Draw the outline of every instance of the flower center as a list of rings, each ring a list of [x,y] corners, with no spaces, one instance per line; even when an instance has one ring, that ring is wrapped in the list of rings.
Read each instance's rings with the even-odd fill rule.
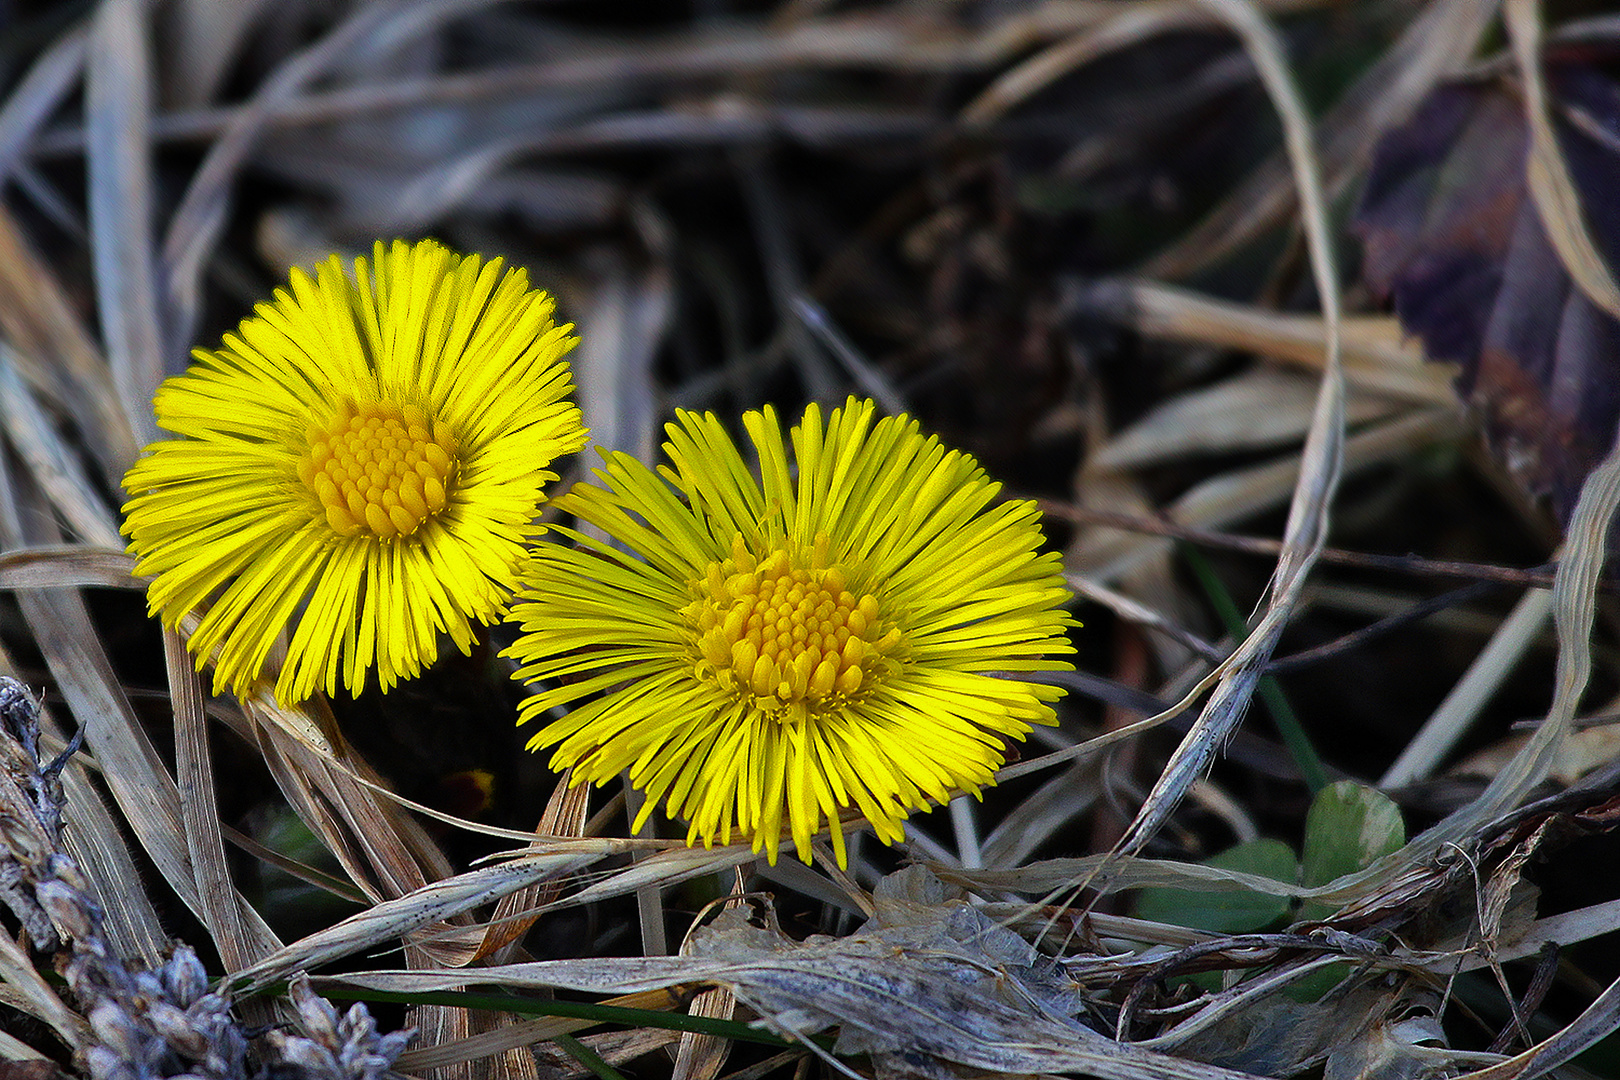
[[[807,559],[797,557],[783,544],[756,560],[739,534],[733,541],[731,558],[710,563],[704,577],[692,583],[699,598],[684,610],[693,624],[700,677],[713,678],[725,688],[752,695],[758,706],[773,713],[834,707],[867,692],[880,677],[902,640],[898,627],[883,628],[883,612],[875,595],[852,592],[844,568],[827,562],[828,538],[820,535]]]
[[[381,540],[410,535],[444,508],[456,469],[459,445],[447,426],[418,407],[380,402],[345,402],[327,427],[310,429],[309,448],[298,464],[298,477],[316,497],[332,530],[345,538],[367,532]]]

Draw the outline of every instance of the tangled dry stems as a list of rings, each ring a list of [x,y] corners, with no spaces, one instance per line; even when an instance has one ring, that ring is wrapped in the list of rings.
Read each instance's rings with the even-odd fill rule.
[[[65,800],[59,774],[77,748],[77,740],[49,763],[40,761],[38,708],[21,683],[0,675],[0,887],[0,897],[19,919],[36,951],[54,954],[83,1022],[73,1052],[95,1080],[251,1080],[288,1075],[318,1080],[380,1080],[413,1036],[410,1029],[380,1035],[365,1005],[356,1003],[342,1016],[300,977],[288,986],[296,1017],[288,1030],[275,1026],[251,1029],[233,1015],[230,1000],[211,990],[206,970],[191,946],[179,943],[168,960],[154,970],[139,970],[115,953],[103,932],[101,908],[73,858],[61,849]]]

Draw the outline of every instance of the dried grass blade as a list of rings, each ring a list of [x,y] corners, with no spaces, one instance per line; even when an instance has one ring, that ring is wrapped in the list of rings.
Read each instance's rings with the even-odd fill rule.
[[[266,723],[265,702],[251,698],[243,707],[255,723],[249,737],[256,737],[276,782],[297,814],[335,855],[346,873],[373,902],[406,895],[429,880],[403,836],[413,825],[401,814],[385,810],[372,793],[340,766],[333,766],[329,748],[324,753],[287,723]],[[435,867],[434,878],[448,876],[448,868]],[[311,722],[300,710],[287,710]]]
[[[578,1075],[582,1069],[604,1080],[623,1080],[624,1075],[615,1068],[666,1047],[675,1040],[675,1033],[653,1028],[639,1028],[617,1031],[610,1031],[574,1039],[564,1035],[548,1046],[535,1048],[534,1060],[549,1080],[561,1073],[568,1076]]]
[[[743,843],[711,850],[681,847],[659,851],[608,877],[548,905],[548,910],[569,906],[577,906],[632,893],[642,888],[670,886],[703,874],[727,870],[758,858],[757,854]],[[625,850],[631,850],[633,845],[625,844]]]
[[[1530,134],[1527,174],[1528,186],[1547,235],[1561,262],[1585,295],[1613,317],[1620,318],[1620,289],[1612,270],[1596,246],[1587,227],[1581,201],[1553,128],[1540,60],[1542,31],[1538,0],[1505,0],[1504,18],[1524,89],[1526,119]]]
[[[268,4],[268,0],[238,0],[223,4],[213,0],[175,0],[159,9],[160,28],[170,49],[160,74],[168,80],[163,86],[165,103],[173,108],[200,105],[211,100],[229,71],[247,34]]]
[[[573,357],[579,404],[590,418],[593,444],[608,450],[622,450],[645,461],[656,445],[658,408],[653,394],[652,363],[667,330],[672,313],[673,295],[669,271],[661,262],[642,274],[634,275],[621,257],[607,258],[581,322],[581,343]]]
[[[84,872],[103,910],[107,935],[122,957],[138,957],[151,966],[162,962],[171,943],[144,889],[113,886],[141,879],[118,826],[86,774],[88,765],[82,758],[71,763],[62,773],[66,801],[65,818],[75,824],[64,833],[64,846]],[[40,707],[40,724],[54,753],[66,745],[60,725],[46,708]],[[8,653],[0,647],[0,674],[16,678],[18,669]]]
[[[1089,470],[1131,470],[1204,455],[1271,449],[1294,442],[1308,431],[1317,387],[1299,374],[1260,366],[1211,385],[1166,400],[1099,447],[1086,461]],[[1403,406],[1388,399],[1354,395],[1347,404],[1347,420],[1352,423],[1364,423],[1385,418]]]
[[[450,876],[452,869],[447,857],[421,826],[399,804],[377,795],[384,787],[381,777],[345,744],[339,746],[339,758],[318,773],[323,796],[332,800],[357,834],[377,871],[386,877],[393,895],[404,895],[429,882]]]
[[[1560,1067],[1582,1052],[1620,1028],[1620,980],[1615,980],[1571,1023],[1543,1041],[1506,1061],[1460,1076],[1457,1080],[1530,1080]]]
[[[798,374],[808,396],[820,401],[840,392],[841,381],[823,351],[816,346],[804,321],[796,316],[793,299],[804,292],[803,262],[784,204],[783,192],[764,152],[754,145],[733,154],[731,158],[763,271],[764,281],[776,314],[775,347],[782,349],[786,357],[796,364]]]
[[[797,292],[791,299],[791,308],[798,322],[830,353],[840,362],[859,391],[875,401],[884,414],[898,415],[909,411],[906,399],[886,373],[863,355],[849,336],[834,320],[824,306],[806,294]]]
[[[1179,524],[1199,528],[1219,528],[1263,510],[1274,508],[1295,488],[1301,465],[1295,457],[1289,456],[1216,476],[1184,492],[1165,510],[1168,517]],[[1459,437],[1465,426],[1456,409],[1415,411],[1358,433],[1346,441],[1346,468],[1351,473],[1406,456],[1425,448]],[[1075,570],[1100,581],[1116,581],[1143,561],[1165,551],[1172,545],[1165,538],[1112,532],[1094,543],[1083,544],[1070,560]]]
[[[496,0],[428,0],[409,4],[400,0],[383,0],[360,8],[314,44],[285,61],[261,83],[251,102],[233,112],[231,122],[214,142],[176,208],[161,250],[166,274],[166,294],[174,309],[177,341],[188,342],[198,314],[202,271],[225,223],[232,181],[277,110],[296,97],[302,88],[331,69],[339,59],[366,40],[390,41],[395,47],[453,17],[488,5]]]
[[[178,850],[177,796],[143,733],[131,733],[131,706],[107,665],[78,593],[23,590],[17,600],[62,694],[88,738],[101,766],[110,766],[103,776],[127,822],[180,895],[195,894],[184,850]],[[69,767],[63,777],[69,805],[82,829],[69,830],[65,842],[80,859],[109,917],[109,932],[128,955],[139,955],[150,963],[161,962],[169,942],[144,891],[127,883],[140,881],[118,826],[79,767]],[[49,514],[25,479],[9,473],[0,454],[0,540],[9,546],[30,540],[29,531],[50,522]],[[39,711],[44,734],[65,746],[62,731],[44,708]],[[137,745],[132,756],[120,753],[131,739]],[[0,652],[0,664],[11,670],[10,657]],[[164,783],[171,801],[163,801]],[[164,819],[164,808],[176,812]]]
[[[335,857],[349,879],[363,896],[365,902],[375,902],[383,898],[383,894],[374,880],[371,869],[351,839],[341,818],[324,798],[320,797],[305,770],[294,767],[285,752],[287,735],[247,721],[247,729],[240,733],[258,746],[273,780],[297,816]]]
[[[731,1040],[713,1035],[685,1032],[681,1036],[672,1073],[672,1080],[713,1080],[724,1066],[732,1047]],[[728,989],[718,988],[698,994],[687,1010],[689,1015],[718,1019],[733,1019],[736,1009],[736,999]],[[730,895],[723,906],[729,909],[740,905],[745,884],[740,868],[733,871]],[[681,948],[682,955],[689,955],[690,935]]]
[[[76,545],[42,545],[17,549],[0,553],[0,589],[11,590],[86,586],[145,590],[146,580],[132,576],[134,561],[125,551]]]
[[[299,791],[286,792],[300,813],[320,807],[319,816],[337,844],[334,850],[351,876],[376,898],[400,896],[451,873],[449,861],[422,828],[393,799],[381,798],[388,790],[376,772],[346,744],[324,700],[318,697],[292,707],[276,702],[265,683],[242,702],[244,713],[260,732],[269,733],[272,745]]]
[[[1162,625],[1175,627],[1170,637],[1150,635],[1148,640],[1164,671],[1183,671],[1195,657],[1214,662],[1223,658],[1178,637],[1192,612],[1184,590],[1177,582],[1171,548],[1167,545],[1140,561],[1115,582],[1123,593],[1129,593],[1165,613]],[[1124,473],[1083,467],[1074,475],[1073,504],[1138,518],[1156,513],[1158,508],[1137,478]],[[1088,566],[1092,553],[1101,548],[1124,546],[1134,547],[1136,543],[1125,531],[1103,528],[1078,530],[1065,551],[1065,566],[1075,570]],[[1102,437],[1099,431],[1089,441],[1088,450],[1095,449]]]
[[[163,632],[166,666],[174,715],[177,787],[186,845],[196,872],[196,886],[205,922],[227,972],[233,972],[282,945],[269,928],[261,924],[250,934],[246,923],[257,916],[233,885],[226,862],[223,837],[217,809],[214,776],[201,681],[179,632],[165,627]]]
[[[68,1046],[76,1048],[85,1044],[89,1036],[88,1025],[84,1019],[68,1007],[40,974],[33,961],[19,944],[7,934],[0,934],[0,975],[8,992],[4,1004],[49,1025]],[[0,1048],[0,1060],[5,1060],[4,1048]]]
[[[1210,23],[1209,16],[1184,0],[1157,1],[1130,5],[1063,40],[997,77],[984,91],[961,111],[961,123],[974,128],[991,124],[1024,101],[1077,70],[1107,54],[1129,48],[1145,40],[1174,29]]]
[[[1392,47],[1362,75],[1323,118],[1318,128],[1325,134],[1321,151],[1326,191],[1333,200],[1360,174],[1381,134],[1403,121],[1439,82],[1457,73],[1473,54],[1495,13],[1496,0],[1443,0],[1427,5]],[[1259,167],[1202,222],[1141,269],[1148,277],[1183,278],[1223,258],[1281,224],[1298,204],[1285,161],[1273,158]]]
[[[600,1021],[565,1017],[539,1017],[525,1019],[499,1029],[479,1033],[453,1043],[420,1046],[401,1055],[395,1062],[395,1069],[404,1072],[461,1063],[505,1053],[597,1025]],[[668,1011],[678,1000],[665,991],[654,991],[611,998],[599,1003],[608,1006]]]
[[[0,342],[0,417],[14,446],[32,474],[36,484],[79,537],[88,543],[114,549],[121,546],[121,539],[111,514],[84,474],[79,461],[47,419],[43,409],[21,377],[15,365],[13,349]]]
[[[1317,316],[1269,311],[1209,297],[1181,288],[1147,280],[1096,284],[1069,299],[1072,306],[1096,308],[1123,321],[1142,334],[1166,340],[1245,351],[1319,371],[1324,368],[1327,345],[1326,322]],[[1455,371],[1451,365],[1426,361],[1420,343],[1406,336],[1395,317],[1361,316],[1341,320],[1342,360],[1347,381],[1365,390],[1428,405],[1453,405],[1457,396],[1450,385]]]
[[[487,825],[438,810],[400,795],[394,791],[365,763],[344,748],[345,759],[337,758],[335,747],[341,745],[341,739],[328,737],[311,714],[313,702],[306,702],[296,707],[283,707],[275,701],[267,685],[261,684],[244,705],[259,721],[283,732],[328,770],[346,777],[349,783],[365,789],[374,796],[411,813],[406,815],[396,813],[390,819],[399,830],[409,830],[409,845],[433,877],[444,876],[450,872],[443,855],[421,827],[413,822],[413,814],[456,828],[488,836],[528,844],[538,839],[534,832]],[[255,738],[250,729],[243,726],[243,737],[251,741]],[[181,625],[189,632],[193,624],[189,619]],[[657,848],[665,845],[649,841],[645,846]],[[0,555],[0,572],[5,567],[5,557]]]
[[[86,732],[87,741],[103,769],[104,779],[129,824],[170,886],[204,923],[214,927],[193,868],[182,823],[179,788],[170,778],[122,690],[100,645],[81,598],[76,592],[23,592],[17,598],[62,692]],[[217,903],[233,903],[238,913],[232,928],[247,950],[266,951],[279,945],[272,933],[227,881]],[[230,947],[221,939],[222,951]]]
[[[98,313],[112,373],[132,432],[142,444],[156,439],[157,431],[150,404],[163,375],[166,346],[154,275],[152,179],[149,138],[152,92],[146,5],[137,0],[107,0],[96,9],[91,25],[86,83],[88,206]]]
[[[1591,636],[1595,620],[1597,589],[1607,557],[1609,532],[1620,504],[1620,448],[1618,444],[1585,481],[1568,529],[1565,552],[1553,580],[1552,603],[1559,647],[1552,703],[1545,718],[1517,753],[1501,768],[1477,798],[1366,869],[1310,890],[1309,895],[1330,903],[1350,903],[1427,863],[1442,849],[1468,845],[1481,827],[1523,800],[1549,772],[1568,741],[1578,707],[1590,680],[1592,665]],[[1614,986],[1604,996],[1617,993]]]
[[[323,891],[332,896],[362,907],[369,901],[349,882],[288,857],[227,825],[222,825],[222,837],[246,854],[273,867],[306,884]]]
[[[402,970],[380,970],[327,976],[323,981],[333,984],[394,993],[422,993],[461,989],[473,984],[532,990],[565,989],[588,993],[654,994],[674,987],[713,982],[730,963],[719,959],[658,956],[591,958],[531,962],[457,971],[421,972]]]
[[[1339,347],[1339,288],[1321,181],[1309,121],[1284,59],[1280,41],[1251,0],[1203,0],[1239,36],[1253,60],[1283,123],[1286,145],[1298,188],[1313,275],[1320,297],[1327,332],[1326,365],[1284,533],[1282,553],[1272,579],[1268,608],[1249,636],[1217,671],[1218,677],[1211,697],[1115,848],[1123,853],[1139,850],[1169,816],[1188,787],[1203,772],[1242,717],[1263,670],[1295,606],[1307,575],[1325,542],[1328,508],[1343,470],[1345,394]]]
[[[581,840],[542,853],[522,856],[508,863],[479,869],[432,883],[400,898],[386,901],[288,945],[236,973],[233,980],[242,987],[257,987],[345,956],[375,947],[484,904],[532,884],[574,872],[606,856],[624,852],[624,846],[608,840]],[[461,981],[484,981],[485,972],[496,969],[476,968],[469,974],[446,976]]]
[[[379,233],[416,233],[451,214],[486,211],[521,205],[526,216],[544,232],[603,224],[616,218],[630,194],[609,178],[560,166],[542,169],[525,163],[527,159],[571,140],[578,114],[593,112],[592,103],[583,100],[551,101],[540,95],[516,125],[500,125],[492,136],[481,134],[477,110],[447,108],[446,123],[457,125],[456,141],[442,153],[421,157],[422,166],[393,164],[383,168],[346,155],[342,173],[333,172],[332,180],[349,194],[348,224],[352,230],[367,228]],[[284,139],[269,143],[261,160],[272,169],[297,171],[309,150],[304,141],[292,146]]]
[[[1300,463],[1289,459],[1222,477],[1193,489],[1170,509],[1170,518],[1186,525],[1196,520],[1211,526],[1245,516],[1259,508],[1274,506],[1293,485]],[[1454,436],[1461,428],[1455,410],[1417,413],[1348,439],[1346,459],[1351,472]],[[1164,711],[1072,746],[1005,767],[997,772],[998,783],[1095,754],[1162,724],[1190,709],[1210,686],[1219,671],[1211,673]],[[1115,580],[1146,560],[1162,554],[1170,542],[1156,537],[1120,536],[1120,541],[1071,559],[1094,580]]]
[[[61,1075],[54,1064],[43,1054],[8,1033],[0,1032],[0,1061],[31,1062],[35,1061],[49,1063],[49,1072],[43,1075]],[[32,1074],[19,1067],[17,1075],[27,1076]]]
[[[1345,961],[1334,955],[1320,955],[1265,972],[1213,996],[1211,1002],[1167,1032],[1154,1038],[1142,1040],[1135,1045],[1173,1053],[1184,1048],[1201,1034],[1225,1025],[1236,1025],[1251,1019],[1254,1010],[1287,986],[1310,974]],[[1296,1044],[1284,1043],[1282,1048],[1293,1051],[1293,1057],[1274,1053],[1279,1059],[1276,1072],[1285,1076],[1297,1075],[1320,1060],[1321,1041],[1309,1044],[1302,1056]],[[1318,1022],[1322,1024],[1342,1023],[1347,1029],[1336,1033],[1342,1037],[1354,1037],[1365,1024],[1364,1018],[1355,1014],[1354,1008],[1345,1008]],[[1332,1039],[1317,1032],[1317,1038],[1331,1043]]]
[[[371,121],[411,109],[468,106],[475,111],[515,101],[575,98],[626,85],[641,87],[791,72],[815,67],[880,66],[911,72],[948,72],[985,69],[1003,61],[981,46],[985,36],[922,21],[914,27],[856,16],[819,20],[786,33],[733,22],[724,34],[674,34],[625,45],[622,39],[579,41],[565,58],[487,69],[380,80],[270,96],[268,79],[248,104],[187,109],[156,116],[153,133],[163,142],[224,142],[231,133],[251,127],[251,142],[268,132],[283,132],[350,121]],[[65,124],[42,135],[32,149],[40,158],[82,152],[86,133]],[[409,5],[394,2],[393,9],[408,8],[419,25],[389,28],[389,36],[396,41],[432,28],[419,24],[422,17],[443,21],[445,3]],[[381,32],[374,22],[361,35]],[[448,14],[465,14],[474,4]],[[287,62],[299,63],[307,52]],[[522,149],[509,145],[508,155]]]
[[[1597,588],[1606,563],[1610,530],[1620,503],[1620,447],[1618,443],[1584,483],[1568,529],[1564,556],[1559,562],[1552,591],[1553,614],[1559,647],[1552,705],[1525,745],[1493,779],[1477,799],[1414,840],[1408,847],[1420,853],[1471,834],[1478,825],[1521,801],[1544,777],[1567,741],[1592,672],[1591,637],[1596,616]]]
[[[100,647],[81,598],[75,592],[22,592],[17,598],[59,688],[85,732],[87,741],[101,766],[104,779],[127,822],[169,886],[201,920],[207,918],[184,837],[177,787],[148,739]],[[275,940],[261,924],[258,928],[265,944]]]
[[[477,948],[469,958],[470,964],[494,955],[497,963],[506,961],[538,917],[538,909],[561,894],[562,883],[555,881],[525,888],[501,898]],[[571,770],[559,777],[536,828],[537,833],[556,836],[576,837],[582,835],[586,820],[589,797],[589,785],[570,786]],[[499,1036],[502,1032],[528,1031],[528,1022],[513,1014],[487,1014],[480,1012],[469,1014],[469,1023],[480,1035]],[[501,1073],[515,1077],[538,1076],[538,1064],[532,1055],[515,1053],[526,1042],[512,1042],[495,1052],[502,1053]],[[530,851],[544,850],[543,843],[530,846]]]
[[[916,75],[993,71],[1052,38],[1076,33],[1118,16],[1119,0],[1068,0],[1021,10],[984,26],[966,26],[922,8],[909,18],[875,18],[865,12],[798,20],[789,25],[733,20],[720,32],[678,32],[625,43],[622,38],[574,36],[566,57],[490,69],[331,86],[265,104],[263,125],[278,130],[376,118],[382,114],[435,106],[500,104],[528,98],[560,97],[630,85],[657,97],[671,92],[669,85],[856,67]],[[164,141],[217,141],[244,122],[242,111],[260,111],[257,103],[180,110],[155,118],[155,133]],[[39,157],[80,152],[85,133],[65,125],[46,133],[33,149]],[[1266,9],[1282,12],[1310,11],[1341,0],[1267,0]],[[443,20],[442,4],[404,5],[420,20]],[[393,42],[422,32],[421,26],[387,28]],[[469,4],[450,14],[464,14],[477,6]]]
[[[1224,653],[1215,645],[1197,637],[1169,614],[1144,604],[1133,597],[1104,585],[1084,574],[1070,572],[1065,574],[1065,581],[1080,599],[1091,601],[1106,607],[1123,620],[1139,627],[1178,641],[1192,654],[1212,662],[1224,659]]]
[[[928,1056],[989,1073],[1035,1074],[1076,1073],[1106,1080],[1252,1080],[1249,1074],[1122,1045],[1074,1022],[1057,1019],[1030,1002],[1023,1007],[959,1000],[947,979],[931,978],[927,960],[896,949],[893,957],[841,955],[837,944],[827,952],[792,946],[771,957],[739,956],[733,959],[669,957],[621,958],[551,961],[451,973],[371,972],[332,978],[332,982],[399,994],[457,989],[471,981],[525,989],[559,988],[594,993],[646,992],[696,983],[721,984],[761,1014],[772,1029],[803,1041],[809,1033],[837,1024],[846,1035],[873,1037],[884,1047],[908,1039]],[[987,1012],[968,1011],[980,1004]]]
[[[732,1041],[719,1036],[687,1032],[681,1034],[671,1080],[714,1080],[726,1063],[732,1048]],[[707,1018],[731,1020],[736,1015],[736,998],[728,989],[721,988],[702,992],[697,995],[688,1010],[689,1015]]]
[[[21,591],[17,598],[62,694],[86,732],[86,738],[116,799],[126,812],[137,835],[153,837],[147,848],[165,877],[191,905],[197,898],[188,858],[177,843],[181,833],[177,791],[134,714],[99,643],[82,600],[76,593]]]
[[[1434,957],[1429,962],[1430,970],[1447,975],[1474,970],[1492,963],[1529,958],[1538,955],[1546,944],[1553,943],[1563,948],[1596,937],[1620,931],[1620,900],[1612,900],[1536,920],[1522,936],[1487,955],[1482,952],[1473,952],[1459,964],[1457,958],[1450,953]]]
[[[400,4],[386,1],[361,8],[318,42],[289,59],[261,83],[250,102],[230,112],[230,121],[215,139],[175,209],[161,248],[166,277],[166,294],[174,310],[178,343],[189,342],[199,309],[202,269],[225,223],[231,182],[264,129],[270,111],[292,98],[310,80],[325,72],[334,60],[350,50],[358,40],[375,33],[398,12]]]
[[[1101,854],[1075,858],[1050,859],[1002,870],[976,870],[930,864],[930,869],[943,881],[983,893],[1008,892],[1026,895],[1060,890],[1077,878],[1089,878],[1091,887],[1105,893],[1148,887],[1180,888],[1210,893],[1251,893],[1282,897],[1313,897],[1320,891],[1257,874],[1197,863],[1122,855]]]
[[[1425,778],[1457,744],[1481,710],[1516,667],[1522,657],[1540,637],[1553,606],[1551,593],[1543,589],[1533,589],[1526,593],[1429,719],[1422,725],[1378,783],[1381,788],[1395,788]]]
[[[463,1040],[472,1032],[470,1013],[465,1009],[435,1005],[428,1005],[409,1009],[406,1014],[407,1024],[417,1029],[417,1036],[427,1046]],[[431,1073],[432,1080],[474,1080],[476,1075],[470,1066],[447,1066]],[[406,947],[406,962],[413,967],[431,970],[439,967],[417,949]]]
[[[546,1017],[519,1021],[493,1030],[481,1031],[458,1040],[422,1045],[401,1055],[394,1064],[395,1069],[406,1074],[508,1054],[514,1051],[595,1025],[595,1021]]]
[[[1099,772],[1099,761],[1081,761],[1049,779],[1002,817],[983,844],[983,862],[990,868],[1017,866],[1061,828],[1087,810],[1096,802],[1103,786]]]
[[[439,1037],[424,1045],[463,1045],[482,1034],[496,1034],[512,1030],[525,1024],[519,1015],[480,1009],[459,1009],[452,1014],[460,1019],[459,1029],[443,1028]],[[535,1055],[526,1051],[524,1042],[496,1051],[496,1058],[477,1070],[451,1061],[440,1067],[439,1076],[450,1076],[447,1066],[459,1066],[458,1075],[482,1077],[499,1077],[503,1080],[539,1080],[541,1069]]]
[[[44,388],[71,415],[90,418],[80,426],[85,440],[102,467],[104,478],[114,488],[136,455],[138,445],[106,364],[49,267],[33,253],[13,218],[0,205],[0,328],[15,346],[14,361],[28,381]]]
[[[447,861],[423,830],[392,801],[378,801],[384,790],[368,766],[345,748],[330,717],[323,712],[319,720],[302,709],[283,709],[263,692],[243,702],[273,773],[295,810],[332,849],[344,867],[373,899],[425,895],[451,875]],[[409,967],[433,968],[468,964],[483,936],[471,927],[428,926],[429,920],[400,930],[409,935],[404,957]],[[465,1009],[428,1006],[415,1011],[412,1022],[427,1042],[453,1041],[468,1035],[470,1019]],[[506,887],[448,912],[443,918],[466,924],[465,909],[507,894],[512,889]],[[375,942],[352,946],[364,949]]]
[[[475,963],[494,956],[497,962],[506,961],[512,949],[539,917],[538,909],[556,898],[560,891],[560,883],[549,883],[510,894],[498,903],[483,941],[472,958]],[[584,784],[571,785],[572,770],[567,770],[559,777],[536,828],[537,833],[548,836],[577,837],[582,835],[587,816],[590,787]],[[542,844],[531,845],[530,851],[544,850]]]
[[[86,32],[82,26],[76,26],[60,36],[42,52],[0,107],[0,182],[10,178],[27,152],[28,146],[44,123],[58,110],[77,84],[84,70],[86,50]]]

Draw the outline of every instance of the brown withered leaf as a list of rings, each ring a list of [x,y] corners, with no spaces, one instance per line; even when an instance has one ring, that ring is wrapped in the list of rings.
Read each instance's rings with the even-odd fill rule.
[[[1352,228],[1364,242],[1363,277],[1374,294],[1391,301],[1405,330],[1421,339],[1429,358],[1461,364],[1456,392],[1479,413],[1491,448],[1506,468],[1533,498],[1547,498],[1559,522],[1566,524],[1583,479],[1612,444],[1620,411],[1620,326],[1579,291],[1565,271],[1544,229],[1526,182],[1527,129],[1518,84],[1507,77],[1446,85],[1433,93],[1407,123],[1386,136],[1378,149]],[[1620,85],[1591,65],[1591,55],[1564,52],[1545,59],[1555,129],[1596,247],[1613,267],[1620,249]]]

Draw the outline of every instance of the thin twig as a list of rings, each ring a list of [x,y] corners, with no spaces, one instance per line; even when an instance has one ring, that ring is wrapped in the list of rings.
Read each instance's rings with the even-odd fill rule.
[[[1419,601],[1406,610],[1398,612],[1318,646],[1273,660],[1267,667],[1267,673],[1272,675],[1290,672],[1330,659],[1359,647],[1378,637],[1423,619],[1430,615],[1493,593],[1500,587],[1498,583],[1485,581],[1471,584]]]
[[[1328,547],[1319,556],[1324,563],[1420,576],[1449,577],[1531,587],[1550,587],[1557,569],[1556,562],[1523,569],[1492,564],[1452,560],[1437,560],[1413,554],[1399,556],[1360,552]],[[1037,499],[1043,514],[1078,524],[1094,525],[1186,541],[1190,543],[1274,559],[1283,545],[1277,540],[1204,530],[1181,525],[1162,517],[1147,517],[1081,506],[1050,499]],[[1620,583],[1606,578],[1601,584],[1605,592],[1620,592]]]

